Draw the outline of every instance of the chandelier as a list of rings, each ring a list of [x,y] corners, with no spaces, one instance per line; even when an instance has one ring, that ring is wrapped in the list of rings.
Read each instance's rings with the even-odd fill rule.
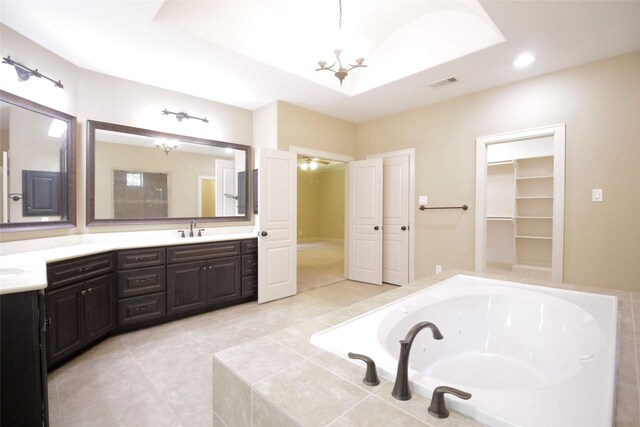
[[[161,139],[157,139],[154,141],[154,145],[162,150],[167,156],[169,152],[178,147],[178,141],[176,140],[170,140],[162,138]]]
[[[327,62],[322,60],[317,63],[321,67],[315,70],[318,71],[325,70],[333,72],[335,76],[339,79],[341,87],[343,80],[348,76],[348,72],[356,68],[367,67],[367,65],[363,65],[365,59],[361,57],[355,59],[355,64],[348,64],[348,68],[344,67],[340,58],[341,53],[342,55],[342,50],[338,48],[333,51],[336,59],[332,65],[327,66]],[[339,30],[342,30],[342,0],[339,0]],[[337,65],[337,69],[332,68]]]

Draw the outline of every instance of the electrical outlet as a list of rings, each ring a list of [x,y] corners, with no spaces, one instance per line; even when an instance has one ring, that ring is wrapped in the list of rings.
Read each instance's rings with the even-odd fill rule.
[[[436,264],[435,269],[435,273],[438,274],[442,272],[442,265]]]

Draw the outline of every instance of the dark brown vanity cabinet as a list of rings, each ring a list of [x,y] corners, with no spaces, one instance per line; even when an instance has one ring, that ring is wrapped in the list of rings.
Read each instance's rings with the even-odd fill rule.
[[[116,325],[115,301],[116,283],[115,274],[106,267],[115,265],[113,254],[100,254],[102,255],[60,262],[50,265],[48,272],[50,284],[46,291],[46,317],[48,366],[53,365],[108,334]],[[73,271],[77,274],[74,281]]]
[[[258,269],[258,244],[257,239],[248,239],[243,241],[242,242],[241,250],[242,252],[242,275],[241,294],[243,298],[253,299],[257,298],[257,291],[258,281],[257,277]]]
[[[214,308],[239,302],[241,298],[241,241],[230,241],[184,246],[171,247],[167,249],[167,257],[170,263],[167,267],[167,290],[168,294],[167,307],[169,314],[177,313],[192,312],[207,308]]]
[[[29,291],[18,293],[0,295],[0,425],[7,426],[41,427],[48,426],[47,395],[47,380],[44,329],[44,291]]]
[[[166,315],[166,274],[165,263],[166,253],[165,248],[146,248],[121,251],[117,253],[118,282],[117,289],[118,301],[117,305],[119,330],[127,329],[131,327],[136,327],[163,319]]]

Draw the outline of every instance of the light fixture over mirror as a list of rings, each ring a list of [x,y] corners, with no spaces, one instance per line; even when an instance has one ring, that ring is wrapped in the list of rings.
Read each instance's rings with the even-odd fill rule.
[[[250,219],[250,214],[246,209],[251,180],[246,178],[250,167],[250,146],[191,137],[95,121],[87,121],[87,225],[158,223],[180,223],[195,219],[200,223],[219,221],[244,221]]]
[[[0,228],[2,232],[41,229],[74,227],[76,218],[75,191],[75,138],[76,118],[1,90],[0,90],[0,151],[2,155],[0,167]]]

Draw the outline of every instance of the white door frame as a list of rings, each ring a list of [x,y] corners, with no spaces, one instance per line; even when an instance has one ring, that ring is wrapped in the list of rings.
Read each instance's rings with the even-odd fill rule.
[[[294,152],[299,155],[307,156],[313,158],[318,158],[326,160],[337,161],[345,163],[345,198],[344,202],[345,212],[345,224],[344,228],[345,232],[344,238],[344,265],[343,278],[347,279],[348,263],[348,249],[349,251],[348,238],[349,232],[347,211],[348,207],[349,193],[348,184],[349,180],[348,169],[346,165],[348,163],[355,160],[355,157],[347,155],[319,150],[292,145],[289,146],[289,151]]]
[[[408,197],[409,207],[409,259],[408,279],[411,284],[415,279],[415,272],[414,268],[415,258],[415,204],[415,148],[406,149],[382,153],[378,153],[367,155],[366,159],[377,158],[384,158],[405,155],[409,156],[409,193]]]
[[[494,144],[550,136],[554,138],[554,147],[553,212],[552,250],[552,275],[551,279],[553,283],[562,283],[563,277],[564,195],[565,165],[565,124],[559,124],[550,126],[492,135],[476,138],[476,215],[475,238],[475,271],[479,273],[484,272],[486,267],[486,192],[487,170],[487,146]]]

